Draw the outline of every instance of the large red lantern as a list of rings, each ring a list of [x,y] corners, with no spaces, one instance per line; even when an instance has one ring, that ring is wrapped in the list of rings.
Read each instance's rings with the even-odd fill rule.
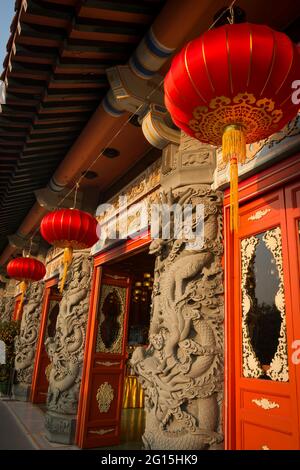
[[[49,213],[42,220],[40,230],[43,237],[47,242],[57,247],[64,248],[64,271],[60,287],[61,292],[62,292],[66,278],[68,267],[71,263],[72,259],[73,250],[84,249],[92,247],[98,240],[97,231],[97,221],[91,214],[75,209],[60,209]]]
[[[44,278],[46,271],[44,264],[38,260],[34,258],[28,257],[20,257],[12,260],[8,263],[7,268],[7,274],[12,278],[21,281],[21,293],[22,293],[18,311],[19,312],[21,311],[23,303],[26,290],[30,281],[38,281]]]
[[[223,160],[231,164],[231,227],[237,230],[238,214],[238,162],[244,163],[246,156],[246,145],[263,139],[283,128],[298,112],[299,106],[292,102],[293,82],[300,79],[300,49],[284,34],[263,25],[245,23],[243,24],[230,24],[208,31],[198,38],[188,43],[174,59],[165,80],[165,102],[175,124],[187,133],[205,143],[223,147]]]

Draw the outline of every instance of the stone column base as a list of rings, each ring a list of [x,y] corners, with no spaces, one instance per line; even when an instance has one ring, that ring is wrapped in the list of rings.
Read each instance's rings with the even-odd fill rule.
[[[14,384],[13,387],[13,396],[15,400],[24,402],[29,401],[30,391],[31,391],[31,387],[32,386],[19,383],[20,384]]]
[[[52,442],[70,445],[74,443],[76,427],[76,415],[66,415],[53,412],[47,411],[45,416],[45,420],[46,436],[49,441]]]

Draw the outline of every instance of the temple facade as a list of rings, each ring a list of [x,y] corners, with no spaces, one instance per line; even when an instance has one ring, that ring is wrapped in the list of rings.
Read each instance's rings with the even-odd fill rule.
[[[247,160],[239,169],[239,232],[230,231],[229,167],[222,162],[222,149],[197,141],[176,127],[165,107],[163,81],[173,56],[189,40],[201,34],[219,17],[225,2],[189,0],[106,2],[67,0],[17,1],[1,79],[6,91],[0,115],[0,251],[0,323],[15,321],[21,326],[14,342],[14,367],[9,390],[14,400],[30,402],[44,410],[46,438],[51,442],[87,448],[136,448],[169,450],[277,450],[300,449],[300,115],[296,116],[284,129],[265,140],[247,146]],[[59,288],[63,273],[63,249],[47,245],[38,231],[42,217],[57,207],[74,207],[74,185],[77,181],[75,206],[93,215],[98,220],[99,240],[91,249],[75,250],[62,293]],[[299,42],[299,9],[293,0],[287,0],[284,5],[265,0],[266,8],[245,0],[237,3],[236,20],[266,24],[289,35],[295,43]],[[29,251],[46,265],[46,277],[29,285],[20,309],[21,284],[5,274],[8,261]],[[197,244],[176,229],[176,207],[190,206],[192,229],[199,206],[203,222],[201,243]],[[156,213],[158,206],[167,209],[168,217]]]

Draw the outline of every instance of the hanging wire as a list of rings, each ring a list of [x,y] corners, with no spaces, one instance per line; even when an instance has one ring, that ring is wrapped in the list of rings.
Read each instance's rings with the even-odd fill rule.
[[[28,257],[30,257],[31,253],[32,246],[33,242],[33,237],[31,237],[30,240],[29,250],[27,256]]]
[[[122,131],[124,128],[129,122],[134,115],[138,113],[139,110],[143,107],[144,107],[145,103],[142,103],[137,109],[135,113],[131,113],[128,118],[122,125],[118,131],[112,137],[107,144],[105,148],[103,148],[101,152],[97,156],[91,163],[88,167],[81,175],[77,181],[67,194],[61,199],[57,205],[57,207],[61,206],[61,205],[68,196],[73,192],[75,188],[78,183],[80,184],[81,180],[84,178],[88,171],[90,171],[98,160],[103,154],[106,148],[110,147],[110,145]],[[157,86],[147,95],[146,100],[147,102],[151,96],[161,87],[164,81],[164,77]]]
[[[229,8],[229,12],[230,16],[228,17],[227,18],[227,19],[229,23],[230,24],[234,24],[234,19],[235,21],[234,14],[234,10],[232,4]]]
[[[32,246],[33,242],[33,237],[30,237],[29,242],[30,242],[29,244],[29,248],[26,254],[26,250],[25,247],[22,251],[22,257],[26,257],[26,258],[30,257],[31,253]]]
[[[229,22],[233,18],[234,21],[234,12],[233,8],[237,0],[233,0],[229,6],[228,7],[228,8],[223,11],[211,25],[208,29],[208,31],[214,27],[216,23],[218,23],[221,18],[229,11],[230,15],[230,18],[227,18]]]
[[[74,200],[73,208],[77,207],[76,206],[78,189],[82,180],[85,176],[93,167],[99,159],[103,154],[106,148],[108,148],[119,135],[129,122],[134,115],[138,113],[141,108],[144,107],[145,103],[142,103],[136,110],[135,112],[130,114],[128,118],[122,125],[119,130],[115,133],[103,149],[91,163],[88,167],[81,175],[73,186],[57,204],[56,207],[60,207],[62,204],[75,189]],[[234,12],[233,8],[237,0],[233,0],[231,3],[218,17],[210,26],[208,29],[208,31],[212,29],[215,25],[225,14],[229,12],[230,16],[228,20],[231,25],[234,21]],[[164,77],[160,82],[147,96],[145,100],[147,102],[152,95],[161,87],[164,81]],[[33,240],[41,227],[38,226],[31,236],[30,241],[30,248],[29,253],[30,253]]]
[[[80,182],[78,181],[77,181],[75,189],[74,197],[73,206],[69,209],[74,209],[76,208],[77,200],[77,194],[80,186]]]

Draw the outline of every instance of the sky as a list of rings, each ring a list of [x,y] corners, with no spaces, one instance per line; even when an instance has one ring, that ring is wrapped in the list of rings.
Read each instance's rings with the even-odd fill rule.
[[[8,41],[10,34],[10,27],[14,14],[14,10],[15,0],[0,0],[0,74],[3,69],[3,62],[6,55],[6,45]]]

